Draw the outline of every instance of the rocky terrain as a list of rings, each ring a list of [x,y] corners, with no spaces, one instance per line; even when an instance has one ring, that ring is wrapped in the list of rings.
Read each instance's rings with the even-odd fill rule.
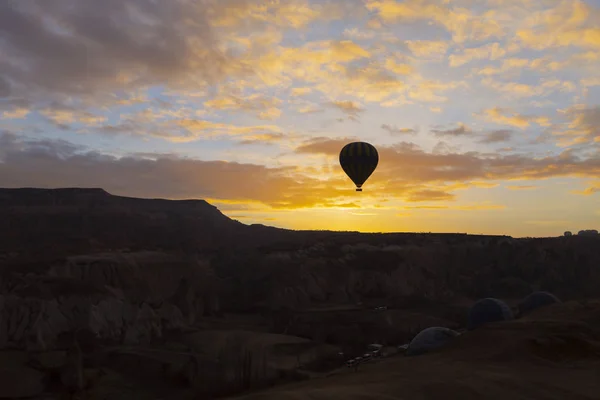
[[[581,308],[596,296],[600,278],[600,238],[593,236],[574,236],[540,239],[515,239],[505,236],[413,234],[361,234],[353,232],[290,231],[257,225],[248,226],[228,218],[202,200],[177,201],[127,198],[111,195],[100,189],[0,189],[0,398],[58,398],[71,392],[81,398],[105,399],[211,398],[233,395],[291,381],[302,381],[338,370],[348,355],[358,354],[372,341],[391,346],[404,343],[422,329],[431,326],[463,327],[467,309],[478,297],[500,297],[512,305],[534,290],[547,290]],[[388,368],[402,368],[402,361],[390,360]],[[507,328],[520,341],[519,328]]]
[[[264,391],[235,398],[241,400],[273,400],[304,399],[319,400],[438,399],[537,399],[554,400],[571,399],[588,400],[597,399],[600,392],[600,381],[596,378],[600,367],[600,302],[593,302],[583,305],[573,302],[569,302],[538,311],[526,318],[494,324],[463,334],[439,351],[417,357],[393,357],[363,367],[361,371],[344,370],[327,378],[284,385]]]

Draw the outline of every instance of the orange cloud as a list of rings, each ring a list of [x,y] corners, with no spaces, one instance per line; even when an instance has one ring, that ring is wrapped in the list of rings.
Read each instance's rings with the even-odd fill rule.
[[[571,193],[588,196],[598,193],[600,193],[600,181],[596,182],[593,182],[592,184],[582,191],[574,191]]]
[[[22,119],[26,117],[31,112],[28,108],[18,107],[8,111],[4,111],[2,114],[2,117],[8,119]]]
[[[438,58],[446,54],[449,47],[449,43],[444,41],[416,40],[407,40],[406,44],[414,56],[421,58]]]
[[[569,121],[566,125],[565,129],[553,131],[554,135],[559,137],[563,141],[567,141],[564,145],[568,145],[573,142],[577,143],[600,142],[600,106],[594,106],[588,107],[584,105],[576,105],[560,111],[562,115],[566,116]]]
[[[403,142],[392,146],[377,146],[380,157],[380,164],[370,180],[372,186],[383,184],[388,191],[402,190],[427,183],[487,181],[495,181],[507,179],[535,180],[556,177],[576,176],[581,177],[585,176],[592,177],[600,176],[600,159],[592,157],[583,159],[577,156],[571,151],[566,151],[556,156],[549,156],[537,158],[531,158],[524,155],[513,154],[505,155],[474,152],[460,153],[428,153],[415,144]],[[297,147],[296,153],[323,154],[336,157],[343,146],[352,139],[348,138],[340,139],[314,138]]]
[[[39,187],[90,186],[103,187],[112,192],[143,197],[192,198],[208,198],[240,203],[259,203],[274,209],[290,209],[308,207],[346,208],[353,207],[356,200],[352,184],[338,166],[327,175],[315,175],[299,172],[293,167],[268,168],[262,165],[188,159],[170,155],[130,155],[122,158],[91,152],[63,141],[41,141],[2,133],[0,140],[0,179],[6,187],[25,186]],[[399,199],[411,202],[446,201],[455,199],[454,191],[470,187],[494,187],[497,181],[509,179],[534,180],[570,176],[599,178],[600,174],[600,160],[593,158],[582,159],[571,152],[565,152],[558,156],[535,158],[519,155],[484,154],[475,152],[440,154],[429,153],[410,143],[400,143],[392,146],[377,146],[380,154],[380,164],[368,183],[369,191],[360,196],[363,201],[374,200],[384,192],[387,199]],[[295,150],[302,154],[324,154],[336,157],[347,139],[321,139],[307,141]],[[456,209],[478,209],[476,205],[457,205]],[[501,207],[486,205],[486,209]]]
[[[511,112],[510,110],[498,107],[484,110],[481,115],[487,120],[498,124],[505,125],[514,126],[522,129],[530,126],[531,123],[535,123],[542,126],[549,126],[550,122],[547,117],[523,115],[515,112]]]
[[[414,206],[402,207],[408,209],[413,209],[420,210],[418,209],[431,210],[449,210],[472,211],[483,211],[502,210],[506,208],[506,206],[492,203],[488,202],[481,202],[483,203],[470,204],[466,205],[446,206],[434,206],[430,205],[422,206]]]
[[[222,95],[205,102],[204,105],[211,108],[221,110],[236,110],[254,113],[257,116],[261,119],[277,119],[281,114],[279,107],[283,101],[274,97],[269,97],[258,93],[246,96]]]
[[[523,45],[538,50],[557,47],[576,46],[585,48],[600,49],[600,29],[597,24],[600,17],[600,10],[580,0],[569,0],[558,3],[554,8],[540,12],[534,13],[524,21],[525,27],[517,31],[516,35]]]
[[[208,120],[192,118],[180,118],[176,112],[174,118],[156,119],[160,116],[148,111],[146,120],[138,115],[126,117],[117,125],[103,125],[95,128],[96,132],[111,134],[151,136],[177,143],[182,143],[212,138],[231,138],[243,141],[259,140],[264,141],[277,141],[284,138],[283,133],[279,127],[274,125],[267,125],[245,126],[213,122]],[[287,139],[293,139],[293,135],[288,135]]]
[[[452,67],[458,67],[471,61],[485,59],[496,60],[506,55],[506,50],[499,42],[496,42],[479,47],[466,49],[461,53],[449,55],[449,65]]]
[[[539,186],[533,185],[509,185],[505,187],[511,190],[530,190],[539,188]]]
[[[352,116],[356,116],[360,113],[364,111],[365,110],[356,103],[357,102],[349,101],[334,101],[330,104],[333,106],[347,114]]]
[[[495,37],[502,37],[505,33],[499,22],[495,20],[493,13],[489,12],[477,15],[464,8],[456,7],[450,7],[448,3],[444,4],[439,4],[417,0],[409,0],[402,2],[391,0],[367,0],[366,7],[377,14],[384,22],[389,23],[399,21],[424,21],[429,20],[443,27],[451,33],[454,41],[460,43],[470,40],[483,40]]]
[[[211,22],[214,26],[221,27],[238,27],[245,23],[251,23],[258,24],[268,22],[275,25],[283,27],[289,26],[298,29],[319,18],[319,10],[310,6],[306,1],[297,1],[291,0],[288,2],[281,2],[277,1],[269,2],[249,2],[241,1],[231,2],[226,2],[224,7],[215,8],[211,10]]]
[[[453,194],[445,192],[438,190],[434,190],[424,189],[411,192],[405,197],[405,200],[411,202],[439,201],[443,201],[454,200],[456,196]]]

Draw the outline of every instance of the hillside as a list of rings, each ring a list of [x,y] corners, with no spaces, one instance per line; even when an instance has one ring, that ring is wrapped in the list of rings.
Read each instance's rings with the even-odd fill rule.
[[[202,200],[137,199],[110,195],[101,189],[0,189],[0,360],[15,367],[0,371],[0,398],[19,395],[34,398],[78,386],[70,377],[75,365],[85,372],[86,389],[114,398],[120,393],[127,398],[156,398],[158,392],[169,398],[195,393],[197,398],[231,395],[287,381],[307,379],[339,368],[348,356],[361,354],[367,344],[377,342],[393,348],[410,340],[419,330],[432,326],[463,328],[468,307],[479,297],[499,297],[513,305],[533,290],[549,290],[565,301],[586,301],[596,297],[600,279],[599,238],[578,236],[537,239],[516,239],[506,236],[481,236],[458,234],[361,234],[354,232],[292,231],[257,225],[248,226],[225,217],[218,209]],[[31,384],[1,390],[15,375],[27,376]],[[69,360],[76,342],[83,353],[83,363]],[[406,368],[390,360],[389,368]]]
[[[432,238],[451,238],[463,240],[467,235],[413,235],[409,234],[361,235],[355,232],[294,231],[275,228],[262,225],[246,225],[225,216],[217,208],[202,200],[176,200],[132,198],[112,195],[101,189],[70,188],[60,189],[46,189],[24,188],[20,189],[0,189],[0,252],[13,252],[35,250],[42,256],[72,254],[76,252],[134,249],[161,249],[171,251],[202,251],[258,248],[270,250],[295,248],[316,243],[324,239],[339,243],[355,243],[367,237],[368,242],[387,240],[424,243]]]
[[[366,366],[357,372],[350,370],[342,370],[328,378],[286,385],[262,392],[236,397],[239,400],[313,400],[440,399],[454,398],[461,399],[540,399],[551,400],[574,399],[586,400],[597,399],[600,392],[600,382],[597,378],[597,372],[600,365],[600,302],[584,306],[574,303],[558,305],[525,319],[491,325],[482,329],[461,335],[446,347],[433,353],[418,357],[394,357]]]
[[[245,226],[224,216],[213,206],[202,200],[175,201],[158,199],[138,199],[111,195],[101,189],[0,189],[0,250],[21,251],[35,250],[45,255],[52,254],[59,255],[90,251],[120,249],[159,249],[178,250],[188,248],[206,249],[217,247],[224,237],[229,237],[242,230]]]

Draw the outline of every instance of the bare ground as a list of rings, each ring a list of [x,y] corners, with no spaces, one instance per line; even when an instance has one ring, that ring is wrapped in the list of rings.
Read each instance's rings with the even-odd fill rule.
[[[362,366],[358,372],[347,370],[333,376],[282,386],[261,392],[235,398],[249,400],[287,400],[354,399],[358,400],[379,399],[501,399],[600,399],[600,332],[600,303],[585,305],[573,302],[550,307],[526,318],[510,322],[492,324],[479,330],[463,334],[447,347],[437,352],[418,357],[395,357],[380,362]]]

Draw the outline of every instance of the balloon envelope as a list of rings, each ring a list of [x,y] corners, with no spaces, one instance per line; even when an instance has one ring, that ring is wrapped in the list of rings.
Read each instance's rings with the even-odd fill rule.
[[[368,143],[362,142],[353,142],[344,146],[340,153],[339,159],[341,167],[348,176],[354,183],[357,191],[362,191],[362,186],[375,170],[378,164],[379,158],[378,153],[375,147]]]

